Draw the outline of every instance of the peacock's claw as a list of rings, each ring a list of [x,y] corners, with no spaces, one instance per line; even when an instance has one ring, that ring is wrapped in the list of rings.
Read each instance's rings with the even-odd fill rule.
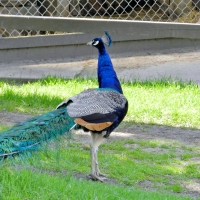
[[[92,174],[89,174],[88,176],[87,174],[87,178],[93,180],[93,181],[97,181],[104,182],[104,180],[108,179],[103,176],[101,176],[103,177]]]
[[[99,176],[104,178],[105,179],[109,176],[105,174],[99,172],[98,175]]]

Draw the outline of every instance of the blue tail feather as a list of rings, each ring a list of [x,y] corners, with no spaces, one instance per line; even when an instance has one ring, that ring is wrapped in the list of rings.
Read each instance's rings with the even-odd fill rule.
[[[28,150],[33,150],[39,148],[37,147],[46,141],[47,141],[57,137],[58,135],[62,135],[69,131],[72,126],[74,125],[74,121],[73,118],[69,117],[66,108],[61,107],[61,108],[45,114],[34,117],[24,122],[21,122],[17,124],[10,129],[0,134],[0,157],[3,157],[19,153]]]

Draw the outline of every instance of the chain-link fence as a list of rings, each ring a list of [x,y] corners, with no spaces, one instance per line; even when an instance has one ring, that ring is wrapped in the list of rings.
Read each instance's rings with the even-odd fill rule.
[[[68,17],[79,17],[113,19],[138,20],[149,21],[172,22],[195,23],[200,23],[200,0],[0,0],[0,14],[19,15],[45,16]],[[17,36],[21,36],[41,34],[52,34],[53,32],[36,31],[18,30],[4,30],[0,29],[0,33],[2,37]]]

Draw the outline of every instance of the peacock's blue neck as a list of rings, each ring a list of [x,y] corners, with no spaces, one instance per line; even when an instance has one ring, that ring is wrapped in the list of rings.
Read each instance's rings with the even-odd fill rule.
[[[110,57],[106,51],[105,47],[101,49],[99,49],[98,68],[98,76],[99,88],[111,88],[118,91],[118,92],[122,94],[123,93],[122,90],[121,86],[113,67],[112,62],[110,58]]]

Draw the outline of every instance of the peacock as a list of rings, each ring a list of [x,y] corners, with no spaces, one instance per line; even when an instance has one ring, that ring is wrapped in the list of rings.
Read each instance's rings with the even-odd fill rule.
[[[99,88],[87,89],[80,93],[60,103],[55,110],[42,115],[36,116],[24,122],[21,122],[17,124],[10,129],[4,132],[0,136],[0,157],[4,159],[8,157],[21,154],[37,149],[44,141],[48,141],[55,138],[59,135],[63,135],[73,129],[82,129],[83,131],[91,133],[92,141],[90,152],[91,156],[91,173],[87,177],[95,181],[99,181],[103,182],[106,178],[106,175],[102,174],[99,169],[98,158],[97,153],[99,145],[107,138],[108,138],[112,131],[119,125],[126,115],[128,108],[128,102],[126,98],[123,94],[122,88],[113,66],[111,59],[108,53],[107,53],[105,45],[110,46],[112,42],[111,38],[108,32],[104,30],[104,35],[100,38],[96,38],[86,44],[98,48],[98,62],[97,71]]]

